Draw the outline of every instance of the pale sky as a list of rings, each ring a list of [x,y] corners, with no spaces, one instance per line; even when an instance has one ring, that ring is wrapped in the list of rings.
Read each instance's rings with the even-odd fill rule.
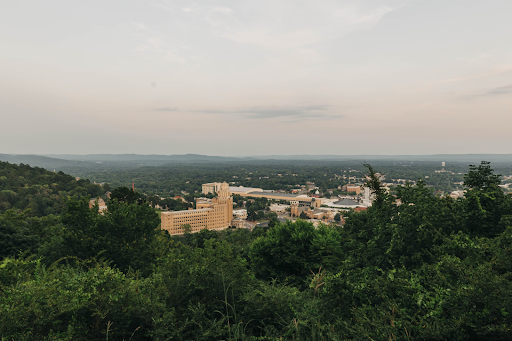
[[[238,155],[303,154],[406,154],[471,153],[512,153],[512,0],[205,0],[193,1],[171,0],[89,0],[85,1],[67,0],[0,0],[0,153],[71,153],[75,154],[106,153]]]

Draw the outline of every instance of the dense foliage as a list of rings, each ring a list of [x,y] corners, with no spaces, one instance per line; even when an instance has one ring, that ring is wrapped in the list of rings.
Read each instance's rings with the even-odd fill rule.
[[[48,171],[42,168],[32,167],[23,164],[17,165],[11,164],[4,162],[0,162],[0,213],[10,209],[21,210],[30,209],[30,214],[39,217],[52,214],[59,214],[62,210],[64,206],[65,200],[68,196],[78,195],[83,196],[89,195],[93,197],[103,195],[107,189],[103,188],[98,185],[92,184],[87,180],[75,180],[75,178],[61,172],[56,173]]]
[[[252,230],[203,231],[174,238],[156,228],[158,223],[154,210],[133,192],[119,189],[108,203],[108,211],[102,214],[82,198],[70,197],[60,217],[32,217],[23,213],[8,211],[0,215],[1,254],[0,267],[0,338],[7,340],[393,340],[507,340],[512,338],[512,201],[498,186],[500,181],[487,162],[470,168],[465,180],[467,190],[464,198],[439,197],[424,183],[399,187],[395,197],[384,192],[371,166],[368,185],[378,198],[367,211],[347,214],[344,226],[319,226],[300,220]]]

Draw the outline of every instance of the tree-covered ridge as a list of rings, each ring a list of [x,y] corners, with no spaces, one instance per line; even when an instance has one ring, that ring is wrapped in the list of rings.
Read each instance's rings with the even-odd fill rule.
[[[383,191],[374,170],[369,166],[370,188],[378,198],[367,211],[347,214],[344,226],[319,226],[300,220],[252,230],[203,231],[174,238],[158,229],[158,219],[152,208],[127,189],[118,190],[108,204],[108,212],[101,214],[82,198],[70,198],[61,217],[29,217],[9,211],[0,216],[0,223],[14,253],[0,255],[0,338],[22,340],[259,340],[512,340],[512,200],[498,185],[500,180],[487,163],[471,167],[465,177],[466,191],[464,198],[438,197],[433,189],[421,183],[399,187],[395,197]]]
[[[30,209],[30,214],[39,217],[62,212],[65,202],[65,198],[75,195],[96,197],[105,193],[105,189],[98,185],[92,184],[87,180],[75,180],[75,178],[67,174],[60,172],[56,173],[48,171],[42,168],[32,167],[22,164],[18,165],[10,164],[6,162],[0,162],[0,213],[10,209],[21,210]]]

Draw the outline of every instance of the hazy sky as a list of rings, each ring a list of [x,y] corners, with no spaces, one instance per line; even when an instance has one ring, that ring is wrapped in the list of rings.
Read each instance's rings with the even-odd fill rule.
[[[180,0],[86,0],[5,1],[0,2],[0,153],[109,153],[247,155],[287,154],[424,154],[447,153],[512,153],[512,0],[217,0],[184,1]]]

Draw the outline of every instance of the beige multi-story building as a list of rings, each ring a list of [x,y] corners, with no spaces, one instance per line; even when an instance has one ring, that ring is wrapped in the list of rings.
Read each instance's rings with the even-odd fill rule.
[[[161,229],[166,230],[172,235],[177,235],[185,233],[185,227],[190,225],[190,233],[198,232],[203,229],[214,230],[221,230],[230,226],[233,219],[233,203],[231,193],[227,183],[221,183],[217,192],[218,195],[210,201],[197,201],[195,210],[161,212]]]
[[[361,187],[357,185],[351,184],[347,184],[342,187],[342,190],[347,192],[348,193],[353,193],[355,192],[358,196],[361,192]]]
[[[222,183],[216,182],[212,183],[202,184],[202,193],[206,195],[207,194],[214,194],[220,190]]]

